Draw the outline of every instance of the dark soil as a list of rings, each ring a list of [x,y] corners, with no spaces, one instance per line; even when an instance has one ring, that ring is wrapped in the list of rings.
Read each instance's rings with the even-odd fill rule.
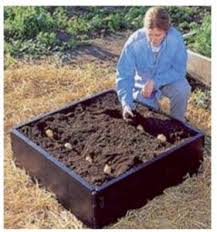
[[[170,148],[172,144],[176,144],[193,135],[191,131],[182,125],[183,124],[164,115],[153,111],[144,106],[138,105],[133,119],[126,123],[122,118],[122,110],[115,93],[107,93],[106,95],[77,104],[75,107],[71,107],[57,113],[45,117],[35,122],[19,128],[28,138],[47,151],[51,155],[84,178],[90,183],[100,185],[104,182],[118,176],[131,168],[156,157],[164,151]],[[167,141],[165,142],[160,141],[157,137],[160,134],[165,134]],[[50,129],[51,134],[47,133]],[[106,170],[105,174],[105,166],[107,166]]]

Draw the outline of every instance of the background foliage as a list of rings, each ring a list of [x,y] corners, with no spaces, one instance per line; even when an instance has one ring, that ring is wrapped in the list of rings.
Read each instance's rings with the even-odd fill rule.
[[[48,55],[55,52],[63,53],[68,50],[72,49],[81,44],[88,43],[90,39],[114,33],[118,31],[135,30],[143,26],[143,17],[149,6],[119,7],[97,7],[93,6],[77,7],[59,7],[47,6],[43,7],[27,6],[9,6],[4,8],[4,49],[6,60],[6,66],[14,62],[14,58],[29,56],[36,58],[42,55]],[[186,40],[187,45],[192,49],[206,56],[211,56],[211,7],[178,7],[173,6],[166,7],[170,14],[172,20],[172,24],[184,33],[194,31],[195,35]]]

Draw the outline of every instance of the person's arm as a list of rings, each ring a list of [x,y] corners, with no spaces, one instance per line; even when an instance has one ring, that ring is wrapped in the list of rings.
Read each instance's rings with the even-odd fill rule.
[[[135,58],[133,52],[133,48],[129,46],[125,46],[123,49],[118,62],[117,67],[117,69],[116,88],[119,99],[121,102],[123,109],[125,105],[129,106],[132,110],[133,106],[133,98],[132,93],[134,85],[135,67]]]
[[[163,72],[158,71],[154,77],[155,84],[155,88],[158,89],[163,86],[169,84],[185,77],[186,73],[187,53],[185,45],[182,37],[180,36],[176,47],[175,56],[173,60],[171,61],[171,65],[168,70],[167,70]]]

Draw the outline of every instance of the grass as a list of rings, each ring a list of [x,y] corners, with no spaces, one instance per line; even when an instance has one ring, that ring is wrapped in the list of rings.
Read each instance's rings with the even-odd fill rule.
[[[5,89],[4,98],[5,116],[4,120],[5,132],[4,147],[5,145],[4,174],[4,222],[5,228],[10,229],[26,228],[30,229],[35,228],[57,229],[86,228],[75,216],[60,205],[52,193],[47,191],[37,183],[35,184],[27,174],[22,170],[16,167],[12,158],[12,153],[10,143],[9,131],[12,127],[37,115],[57,109],[65,104],[91,94],[113,87],[115,78],[115,73],[112,67],[107,66],[103,68],[96,63],[73,66],[58,66],[55,64],[43,63],[38,65],[32,64],[20,64],[18,63],[5,71],[4,84]],[[117,223],[107,226],[107,228],[200,228],[208,229],[211,228],[211,199],[210,201],[211,177],[210,137],[211,123],[211,119],[210,112],[199,106],[196,107],[190,99],[187,115],[190,123],[205,131],[207,136],[204,154],[204,161],[199,175],[189,178],[187,175],[184,182],[177,186],[166,189],[163,195],[158,196],[143,207],[139,209],[129,211],[126,216],[121,218]],[[165,98],[161,103],[163,109],[168,111],[168,102]]]

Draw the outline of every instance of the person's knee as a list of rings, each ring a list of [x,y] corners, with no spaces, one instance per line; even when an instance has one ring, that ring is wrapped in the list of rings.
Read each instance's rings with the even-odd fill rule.
[[[182,102],[186,100],[188,100],[189,96],[190,98],[191,90],[191,86],[187,83],[185,83],[185,84],[181,86],[181,85],[176,88],[172,91],[172,99],[176,100],[180,102]]]

